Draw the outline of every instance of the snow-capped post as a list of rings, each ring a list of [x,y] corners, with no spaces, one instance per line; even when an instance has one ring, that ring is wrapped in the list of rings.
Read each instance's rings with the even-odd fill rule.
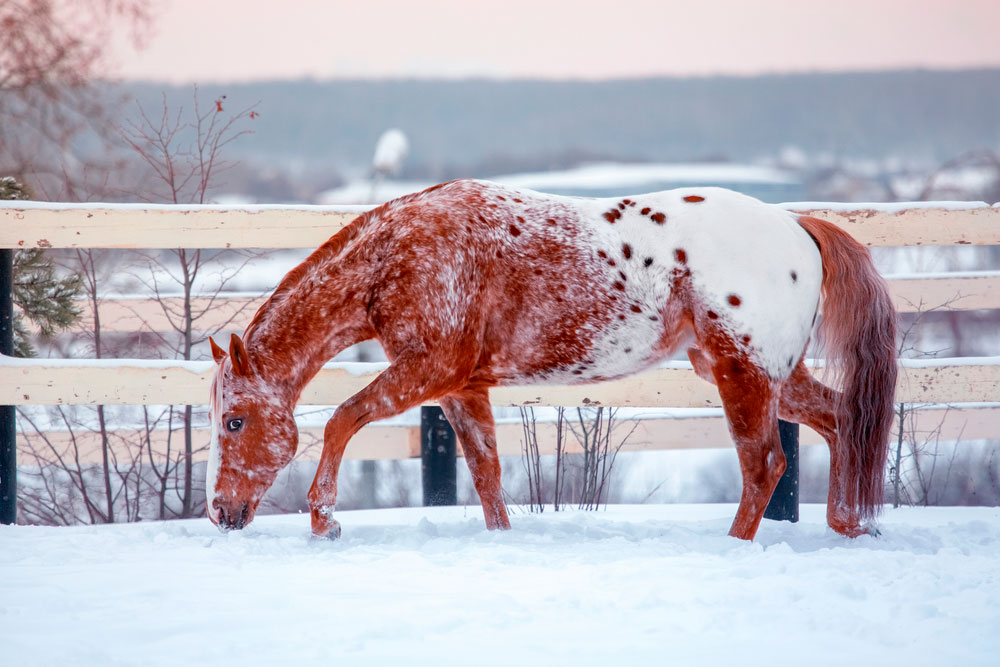
[[[14,406],[0,406],[0,524],[14,524],[16,520],[16,449],[15,410]],[[0,354],[12,356],[14,348],[13,339],[13,249],[0,249]]]
[[[377,190],[380,183],[388,176],[398,173],[409,150],[409,143],[405,134],[400,129],[392,128],[384,132],[377,141],[372,166],[372,190],[369,198],[371,203],[375,204],[379,203],[377,196]]]
[[[799,516],[799,424],[779,420],[779,434],[786,461],[786,468],[774,491],[764,514],[766,519],[798,522]]]
[[[432,406],[422,406],[421,411],[421,451],[423,498],[423,506],[448,505],[457,505],[456,435],[440,407]]]

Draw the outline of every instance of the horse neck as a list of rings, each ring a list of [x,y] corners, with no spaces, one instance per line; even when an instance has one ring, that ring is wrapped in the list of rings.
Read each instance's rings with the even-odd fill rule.
[[[263,380],[284,393],[294,405],[304,387],[328,360],[357,339],[352,333],[364,327],[364,311],[358,301],[359,277],[343,265],[341,250],[356,234],[351,225],[322,246],[288,274],[269,299],[259,310],[245,332],[244,340],[249,356]]]
[[[308,329],[302,334],[296,333],[292,327],[286,325],[286,316],[296,317],[288,308],[283,307],[272,310],[269,314],[247,338],[246,344],[248,355],[253,361],[256,373],[275,391],[279,391],[293,404],[297,401],[304,387],[318,372],[324,363],[337,352],[330,352],[326,336],[313,329]]]

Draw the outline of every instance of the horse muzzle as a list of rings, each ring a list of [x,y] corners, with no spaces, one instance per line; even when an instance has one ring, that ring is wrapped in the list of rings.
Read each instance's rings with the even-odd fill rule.
[[[225,502],[217,498],[212,503],[212,511],[209,516],[222,532],[227,532],[233,530],[241,530],[252,521],[254,510],[250,503],[237,501]]]

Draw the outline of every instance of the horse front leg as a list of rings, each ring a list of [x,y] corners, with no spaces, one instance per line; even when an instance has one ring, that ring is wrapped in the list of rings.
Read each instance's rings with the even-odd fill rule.
[[[341,414],[342,404],[328,422],[324,431],[324,444],[316,474],[307,496],[310,505],[312,534],[316,537],[335,539],[339,538],[341,533],[340,524],[333,517],[337,494],[337,483],[339,470],[348,441],[357,429],[352,432],[348,429],[349,419]]]
[[[355,433],[368,423],[393,416],[425,402],[450,393],[465,384],[468,380],[452,372],[441,373],[441,367],[449,368],[453,366],[425,354],[413,353],[398,358],[370,384],[338,407],[324,430],[324,445],[314,481],[308,493],[313,535],[317,537],[336,538],[340,536],[340,525],[333,517],[337,494],[337,479],[346,446]]]
[[[440,404],[461,443],[465,459],[481,502],[487,529],[491,530],[511,528],[502,494],[500,465],[495,434],[495,426],[487,388],[467,388],[441,399]]]

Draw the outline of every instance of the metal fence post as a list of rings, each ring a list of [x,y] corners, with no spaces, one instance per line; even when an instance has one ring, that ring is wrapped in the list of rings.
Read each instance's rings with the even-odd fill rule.
[[[448,505],[457,505],[456,452],[456,435],[440,407],[422,406],[421,411],[421,448],[423,499],[423,506]]]
[[[799,521],[799,424],[779,420],[779,434],[786,461],[786,468],[774,491],[764,514],[764,518],[794,522]]]
[[[17,497],[16,472],[16,447],[15,410],[14,406],[0,406],[0,524],[12,524],[16,522]],[[13,356],[13,249],[0,249],[0,354]]]

